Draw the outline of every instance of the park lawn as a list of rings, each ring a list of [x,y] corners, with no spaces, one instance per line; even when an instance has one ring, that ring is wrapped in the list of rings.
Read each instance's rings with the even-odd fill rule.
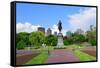
[[[85,53],[78,50],[74,50],[76,51],[74,52],[76,56],[81,60],[79,61],[91,61],[96,60],[96,58],[92,56]]]
[[[81,46],[77,44],[71,44],[73,45],[68,45],[67,48],[72,48],[76,49],[85,48],[85,46]]]
[[[49,51],[50,50],[54,50],[54,46],[48,46]]]
[[[54,48],[54,46],[49,46],[51,45],[47,46],[46,48],[44,47],[45,48],[41,47],[40,50],[53,50]]]
[[[41,54],[30,60],[26,63],[27,65],[30,64],[43,64],[48,57],[48,52],[47,51],[43,51],[42,53],[41,51]]]

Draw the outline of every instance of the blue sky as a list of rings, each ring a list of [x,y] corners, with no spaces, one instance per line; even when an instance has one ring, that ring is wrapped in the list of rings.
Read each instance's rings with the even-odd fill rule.
[[[24,24],[32,25],[33,27],[32,27],[34,29],[34,26],[42,26],[42,27],[45,27],[47,29],[47,28],[51,28],[52,30],[59,31],[57,30],[57,26],[56,26],[60,19],[62,23],[62,27],[63,27],[62,33],[65,33],[67,31],[71,30],[72,31],[74,30],[75,31],[76,29],[78,29],[78,26],[79,26],[79,28],[83,29],[85,31],[84,27],[85,28],[85,26],[83,27],[84,26],[80,27],[82,25],[84,24],[84,25],[87,25],[86,27],[88,28],[90,26],[90,24],[95,25],[96,22],[96,19],[95,19],[96,18],[96,12],[95,12],[96,10],[95,9],[89,8],[88,7],[76,7],[76,6],[59,6],[59,5],[28,4],[28,3],[17,3],[17,5],[16,8],[17,10],[16,10],[16,15],[17,17],[16,17],[16,21],[18,25],[19,23],[26,26],[26,27],[25,26],[23,31],[23,28],[20,27],[18,26],[18,30],[19,32],[25,31],[25,29],[26,29],[26,33],[28,30],[26,28],[27,27],[29,29],[29,31],[31,31],[30,28],[27,25]],[[88,23],[88,26],[86,22],[90,22],[90,23]],[[85,13],[87,15],[86,17],[84,17],[85,16]],[[87,20],[87,21],[85,21],[83,22],[83,20]],[[91,12],[92,14],[89,14]],[[91,20],[94,20],[91,22]],[[87,16],[89,16],[88,18]],[[85,19],[87,17],[87,19]],[[89,20],[87,20],[89,18]],[[74,22],[74,20],[76,21]],[[82,23],[81,20],[82,20]],[[80,24],[83,23],[83,24]],[[83,17],[81,18],[81,17]],[[82,19],[84,19],[82,20]],[[79,22],[77,23],[77,22]],[[75,26],[75,25],[77,25]],[[84,14],[84,15],[83,15]],[[84,22],[85,22],[85,23]],[[23,27],[23,26],[22,26]],[[36,27],[35,27],[36,28]],[[75,30],[74,29],[75,29]],[[21,31],[20,30],[21,30]],[[54,32],[54,31],[53,32]]]

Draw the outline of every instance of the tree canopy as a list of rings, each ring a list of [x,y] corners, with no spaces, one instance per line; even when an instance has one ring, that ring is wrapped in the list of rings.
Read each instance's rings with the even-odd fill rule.
[[[43,44],[45,40],[45,36],[44,33],[40,32],[32,32],[29,37],[29,41],[31,42],[31,45],[37,46],[37,47],[42,45]]]

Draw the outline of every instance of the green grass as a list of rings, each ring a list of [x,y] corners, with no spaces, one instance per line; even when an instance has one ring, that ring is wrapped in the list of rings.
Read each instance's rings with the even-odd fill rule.
[[[81,48],[85,48],[85,46],[81,46],[77,44],[73,44],[66,47],[69,48],[74,48],[76,49]]]
[[[49,51],[50,50],[53,50],[54,48],[54,46],[48,46]]]
[[[74,50],[76,51],[74,52],[76,56],[81,60],[79,61],[89,61],[96,60],[96,58],[92,56],[85,53],[78,50]]]
[[[41,54],[37,56],[36,57],[31,59],[31,60],[26,63],[27,64],[41,64],[45,62],[45,61],[48,57],[48,52],[47,51],[43,51],[42,53],[41,51]]]

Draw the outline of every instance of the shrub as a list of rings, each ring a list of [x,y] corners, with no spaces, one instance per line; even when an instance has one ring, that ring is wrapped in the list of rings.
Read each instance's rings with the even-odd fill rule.
[[[52,46],[56,46],[57,44],[57,37],[53,35],[50,35],[46,37],[45,42],[46,44]]]
[[[25,44],[23,40],[22,40],[17,43],[17,47],[15,48],[20,49],[24,49],[25,48]]]
[[[74,42],[70,39],[66,39],[65,41],[64,39],[64,45],[69,45],[73,43]]]
[[[91,39],[89,42],[93,45],[92,46],[96,45],[96,40],[95,39]]]

